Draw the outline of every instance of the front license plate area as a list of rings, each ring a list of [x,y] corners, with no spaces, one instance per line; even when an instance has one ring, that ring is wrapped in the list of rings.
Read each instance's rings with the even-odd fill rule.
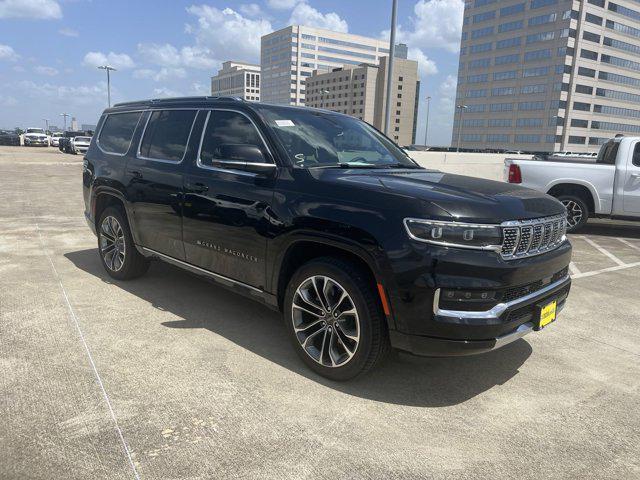
[[[544,304],[539,305],[539,313],[537,329],[542,329],[547,325],[551,323],[556,320],[557,306],[557,299],[552,301]]]

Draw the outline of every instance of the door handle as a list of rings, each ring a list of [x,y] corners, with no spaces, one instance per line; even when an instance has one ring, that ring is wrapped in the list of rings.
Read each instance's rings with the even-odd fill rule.
[[[127,172],[133,176],[133,177],[138,178],[142,178],[143,176],[141,172],[136,170],[130,170]]]
[[[208,191],[209,187],[206,185],[200,182],[192,184],[190,183],[186,185],[187,190],[193,193],[203,193]]]

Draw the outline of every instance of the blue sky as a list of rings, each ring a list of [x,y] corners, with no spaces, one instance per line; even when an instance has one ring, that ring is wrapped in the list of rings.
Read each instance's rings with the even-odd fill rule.
[[[259,63],[260,36],[294,22],[374,37],[384,38],[389,33],[391,0],[260,0],[252,1],[212,0],[208,1],[108,0],[0,0],[0,128],[44,126],[43,118],[48,118],[52,124],[62,125],[61,113],[66,111],[77,117],[79,123],[96,123],[99,114],[106,106],[106,77],[97,65],[108,63],[119,69],[112,75],[112,102],[163,96],[208,94],[210,78],[225,60],[241,60]],[[463,6],[463,0],[399,0],[399,40],[409,44],[411,58],[418,60],[422,86],[417,142],[424,141],[425,97],[432,96],[428,143],[449,145],[450,140]]]

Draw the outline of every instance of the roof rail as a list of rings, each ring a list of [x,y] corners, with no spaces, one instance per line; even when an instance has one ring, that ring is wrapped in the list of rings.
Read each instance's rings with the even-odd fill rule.
[[[235,96],[186,96],[180,97],[157,98],[145,100],[140,100],[116,103],[112,107],[121,107],[125,106],[128,107],[133,106],[154,104],[171,103],[179,101],[208,100],[219,100],[224,99],[244,102],[243,98]]]

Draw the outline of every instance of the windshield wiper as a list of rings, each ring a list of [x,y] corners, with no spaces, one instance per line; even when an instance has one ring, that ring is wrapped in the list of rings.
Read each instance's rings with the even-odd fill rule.
[[[340,168],[345,169],[374,169],[385,168],[379,165],[374,165],[358,163],[340,162],[340,163],[328,165],[311,166],[307,168],[314,169]]]
[[[423,168],[418,165],[414,164],[411,164],[396,163],[394,164],[386,164],[381,167],[387,168],[391,168],[410,169],[421,169]]]

